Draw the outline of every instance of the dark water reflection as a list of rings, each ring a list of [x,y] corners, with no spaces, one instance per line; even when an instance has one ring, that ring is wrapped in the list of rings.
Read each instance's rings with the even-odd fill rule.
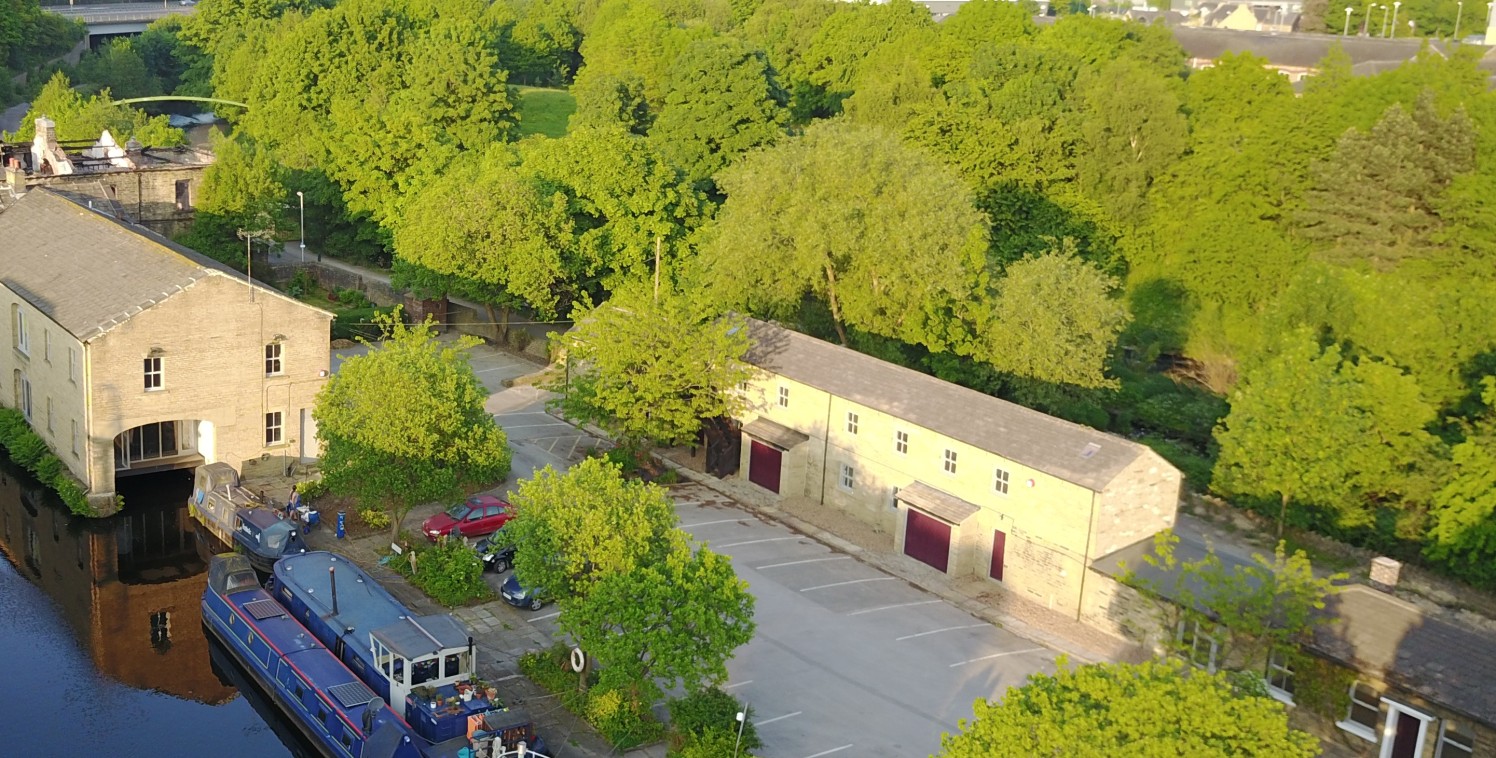
[[[32,756],[313,756],[315,752],[290,732],[278,713],[240,695],[224,662],[214,664],[198,605],[206,578],[206,555],[185,505],[191,486],[190,472],[144,476],[120,482],[127,506],[123,514],[106,520],[74,519],[54,496],[6,461],[0,460],[0,549],[9,561],[0,561],[0,702],[9,703],[4,754]]]

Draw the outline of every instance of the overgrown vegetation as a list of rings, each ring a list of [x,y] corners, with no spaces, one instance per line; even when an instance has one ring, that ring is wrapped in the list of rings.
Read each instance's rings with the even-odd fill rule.
[[[390,565],[433,599],[446,607],[456,607],[492,599],[492,592],[483,579],[482,563],[475,550],[460,539],[443,539],[432,545],[421,539],[409,548],[415,556],[415,567],[413,571],[408,556],[397,556]]]
[[[665,728],[649,711],[648,706],[615,688],[597,687],[579,688],[579,675],[570,669],[570,649],[562,643],[547,650],[528,652],[521,657],[519,665],[521,671],[533,681],[555,694],[570,711],[582,717],[620,752],[659,741],[665,733]]]
[[[68,471],[65,465],[48,447],[46,443],[32,428],[22,412],[12,408],[0,408],[0,445],[4,446],[10,459],[30,472],[41,482],[52,488],[73,514],[84,516],[97,515],[89,504],[83,485]]]

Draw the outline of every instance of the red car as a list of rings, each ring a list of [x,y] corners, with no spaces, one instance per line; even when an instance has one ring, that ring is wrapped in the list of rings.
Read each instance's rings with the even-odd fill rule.
[[[425,520],[422,525],[422,533],[430,540],[434,542],[443,536],[458,536],[468,539],[475,539],[494,533],[513,517],[513,508],[509,503],[490,495],[479,495],[471,498]]]

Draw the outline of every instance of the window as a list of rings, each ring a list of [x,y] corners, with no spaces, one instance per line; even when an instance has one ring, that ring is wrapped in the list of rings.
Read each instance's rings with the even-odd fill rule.
[[[54,431],[53,416],[53,400],[49,395],[46,399],[46,424],[47,430],[50,434]]]
[[[1287,654],[1283,651],[1275,650],[1270,654],[1265,675],[1265,679],[1269,694],[1276,699],[1287,704],[1293,704],[1294,680],[1294,671],[1290,666]]]
[[[192,201],[191,184],[190,180],[179,180],[175,182],[175,202],[177,210],[183,211],[193,209]]]
[[[265,345],[265,374],[268,376],[280,375],[282,372],[282,345],[278,342],[272,342]]]
[[[908,453],[909,436],[907,432],[901,430],[895,432],[894,448],[896,453],[903,455]]]
[[[855,469],[849,465],[844,463],[840,465],[840,485],[843,490],[852,491],[855,486]]]
[[[150,614],[150,627],[151,643],[154,648],[170,644],[170,611],[158,611]]]
[[[857,413],[851,412],[847,412],[846,428],[847,432],[854,435],[858,433],[859,425],[859,417]]]
[[[996,493],[1004,495],[1009,494],[1009,485],[1010,475],[1008,471],[1000,468],[995,470],[994,481],[994,488]]]
[[[743,392],[748,392],[751,384],[747,381],[743,381],[738,383],[738,389]]]
[[[891,492],[890,507],[897,510],[899,501],[898,495],[901,489],[899,486],[893,486]]]
[[[44,359],[47,363],[51,361],[51,345],[50,330],[44,329]]]
[[[74,457],[78,457],[80,452],[79,447],[78,422],[75,419],[71,421],[71,450]]]
[[[25,312],[20,309],[19,305],[13,305],[15,336],[15,346],[21,353],[29,355],[29,335]]]
[[[944,450],[944,464],[943,462],[944,471],[948,474],[954,475],[957,470],[957,452],[951,449]]]
[[[71,382],[76,383],[77,379],[77,368],[78,362],[76,349],[70,346],[68,349],[68,375]]]
[[[1346,718],[1336,725],[1342,729],[1373,743],[1377,742],[1376,726],[1380,713],[1380,695],[1375,689],[1364,683],[1358,681],[1353,683],[1350,692],[1350,701]]]
[[[1441,723],[1435,758],[1468,758],[1474,755],[1474,746],[1475,742],[1473,734],[1468,727],[1462,727],[1456,722],[1445,720]]]
[[[1177,632],[1177,639],[1180,653],[1189,663],[1210,673],[1215,673],[1219,646],[1215,635],[1216,631],[1212,623],[1195,620],[1185,620],[1180,622]]]
[[[164,373],[163,358],[159,357],[147,357],[143,359],[144,371],[144,390],[149,391],[160,390],[163,386]]]
[[[283,423],[282,412],[278,411],[265,413],[265,442],[266,446],[276,445],[282,443],[283,431]]]
[[[778,387],[778,406],[786,409],[789,405],[789,388],[782,385]]]
[[[17,406],[22,412],[25,418],[30,422],[33,418],[32,398],[31,385],[29,379],[17,371],[16,386]]]

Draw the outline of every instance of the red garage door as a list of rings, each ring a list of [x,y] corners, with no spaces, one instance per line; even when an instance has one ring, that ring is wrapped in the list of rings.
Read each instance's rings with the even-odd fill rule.
[[[779,450],[755,440],[751,442],[749,473],[749,481],[775,494],[779,493],[782,454]]]
[[[907,516],[904,553],[941,571],[947,572],[951,526],[941,521],[910,508]]]

